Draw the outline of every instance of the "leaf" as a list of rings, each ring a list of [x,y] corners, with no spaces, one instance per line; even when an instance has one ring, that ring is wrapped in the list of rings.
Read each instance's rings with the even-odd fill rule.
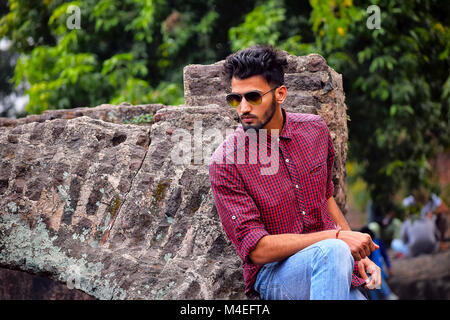
[[[397,110],[397,106],[396,105],[392,105],[390,108],[390,115],[391,117],[395,116]]]
[[[113,70],[119,67],[122,67],[126,65],[126,62],[134,60],[133,59],[133,54],[131,53],[121,53],[115,55],[108,59],[103,62],[102,73],[102,74],[106,75],[110,73]]]
[[[233,50],[238,50],[256,44],[262,44],[275,45],[280,37],[280,33],[276,31],[279,25],[285,18],[285,9],[279,6],[277,1],[273,0],[259,6],[255,7],[253,11],[246,15],[245,20],[242,24],[236,27],[230,28],[229,33],[229,38],[232,44]]]
[[[81,5],[81,1],[70,1],[72,2],[67,2],[62,4],[54,10],[48,21],[49,26],[54,24],[56,20],[61,20],[61,18],[67,18],[67,9],[71,6],[75,6],[80,7]],[[66,20],[67,19],[64,19],[64,25]]]
[[[391,162],[386,166],[382,169],[382,173],[383,171],[387,176],[391,176],[396,169],[404,167],[404,162],[400,160],[396,160],[392,162]]]

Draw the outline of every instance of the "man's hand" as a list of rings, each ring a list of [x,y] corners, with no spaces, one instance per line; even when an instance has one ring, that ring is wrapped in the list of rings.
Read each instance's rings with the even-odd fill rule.
[[[373,243],[371,237],[367,234],[351,231],[350,227],[348,223],[337,205],[333,197],[328,198],[328,212],[334,221],[336,225],[341,227],[342,230],[340,231],[339,238],[348,244],[351,250],[352,255],[356,262],[370,255],[371,252],[379,248],[377,245]]]
[[[350,247],[351,253],[355,261],[361,260],[369,256],[372,252],[380,247],[374,243],[371,238],[369,234],[353,231],[341,230],[338,238],[346,243]]]
[[[381,286],[381,269],[373,262],[369,259],[367,258],[361,259],[363,260],[358,261],[358,269],[361,277],[365,280],[366,280],[366,287],[369,289],[379,289]],[[371,274],[371,279],[369,280],[367,273]]]

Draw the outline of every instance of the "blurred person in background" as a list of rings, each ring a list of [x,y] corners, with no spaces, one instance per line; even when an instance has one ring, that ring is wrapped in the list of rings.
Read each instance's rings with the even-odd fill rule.
[[[444,242],[450,240],[445,238],[447,227],[447,219],[446,214],[448,214],[448,208],[445,204],[440,197],[433,193],[432,193],[428,201],[421,210],[421,215],[431,214],[435,223],[437,230],[437,235],[439,242],[439,250],[442,251],[446,250],[449,245]]]
[[[433,212],[442,205],[442,200],[434,194],[430,194],[426,189],[421,187],[416,190],[411,198],[405,198],[403,202],[407,207],[408,216],[402,225],[400,233],[400,239],[393,239],[391,247],[396,251],[407,257],[414,257],[425,254],[435,253],[439,251],[440,245],[441,233],[438,228],[436,222],[436,216]],[[418,214],[412,209],[420,207],[420,214]]]

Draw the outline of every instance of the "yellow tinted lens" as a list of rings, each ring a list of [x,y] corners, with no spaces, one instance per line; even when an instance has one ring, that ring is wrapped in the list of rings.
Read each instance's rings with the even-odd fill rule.
[[[245,99],[251,104],[254,105],[258,105],[262,103],[262,96],[259,92],[255,91],[251,91],[253,92],[249,92],[244,95]]]
[[[242,97],[236,94],[229,94],[228,96],[227,94],[226,100],[229,105],[233,107],[236,107],[240,104]]]

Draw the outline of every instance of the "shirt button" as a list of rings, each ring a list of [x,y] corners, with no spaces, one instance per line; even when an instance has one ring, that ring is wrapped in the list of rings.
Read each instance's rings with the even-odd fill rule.
[[[298,185],[294,185],[296,186],[294,187],[298,189],[300,187]]]
[[[231,218],[233,219],[231,220],[235,220],[236,218],[236,216],[234,214]]]
[[[288,164],[289,160],[289,159],[285,159],[285,160]]]
[[[301,212],[303,216],[304,215],[307,213],[304,211]]]

